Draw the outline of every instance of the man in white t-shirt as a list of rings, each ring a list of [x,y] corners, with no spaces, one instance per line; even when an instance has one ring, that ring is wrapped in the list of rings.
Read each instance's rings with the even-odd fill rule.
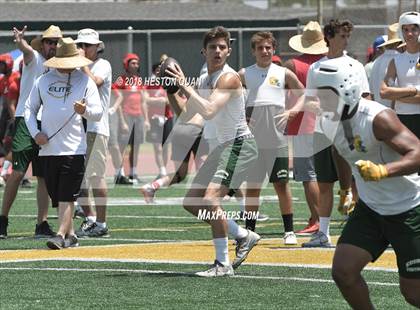
[[[82,118],[95,122],[100,120],[103,114],[103,109],[101,105],[98,90],[92,79],[82,72],[75,69],[91,64],[90,60],[80,55],[73,40],[69,38],[63,38],[58,42],[57,55],[43,64],[50,68],[57,68],[51,70],[37,79],[25,104],[25,120],[31,135],[40,147],[39,156],[44,159],[44,172],[47,189],[53,203],[53,207],[58,207],[59,227],[56,236],[48,239],[47,246],[52,249],[60,249],[79,245],[74,233],[73,222],[74,201],[78,198],[85,170],[86,136]],[[38,129],[36,117],[42,104],[43,110],[40,129]]]
[[[381,98],[380,93],[381,85],[386,73],[389,63],[395,56],[399,54],[397,50],[398,45],[402,42],[397,33],[398,29],[398,23],[394,23],[388,27],[388,39],[382,44],[377,47],[385,49],[384,53],[377,58],[374,62],[371,71],[371,76],[369,82],[372,95],[372,99],[390,108],[393,108],[393,101],[391,100]]]
[[[310,241],[301,245],[304,247],[327,247],[331,246],[329,232],[330,217],[332,212],[333,204],[333,192],[334,184],[338,179],[340,182],[340,196],[339,211],[346,214],[352,205],[351,171],[347,164],[339,157],[335,157],[335,153],[331,146],[331,141],[328,140],[323,133],[315,128],[314,139],[314,161],[320,193],[319,202],[319,212],[320,226],[319,231],[313,234]],[[335,63],[349,64],[358,72],[360,73],[358,82],[362,92],[362,96],[366,97],[370,95],[369,85],[365,70],[361,63],[345,54],[345,50],[348,44],[353,28],[353,24],[349,21],[331,20],[324,28],[324,37],[329,48],[327,55],[311,65],[308,71],[305,94],[308,99],[316,95],[312,86],[315,81],[313,73],[324,62],[334,58]],[[337,177],[336,166],[340,166],[340,178]]]
[[[47,221],[49,200],[47,191],[43,175],[42,161],[38,157],[38,147],[28,131],[27,127],[24,120],[24,110],[25,102],[28,97],[34,83],[37,78],[48,70],[43,64],[45,60],[55,56],[58,39],[63,36],[59,27],[52,25],[42,33],[42,37],[33,39],[30,46],[24,38],[24,34],[26,30],[26,26],[21,30],[13,28],[15,42],[23,54],[23,70],[20,85],[20,93],[15,115],[15,132],[12,144],[13,172],[8,178],[3,196],[2,210],[0,218],[0,239],[7,238],[8,215],[16,196],[19,185],[31,162],[33,175],[37,176],[38,182],[37,194],[38,214],[36,229],[35,230],[35,238],[43,238],[55,235]]]
[[[109,117],[108,112],[110,101],[110,95],[112,80],[112,71],[110,63],[106,60],[99,57],[105,47],[103,42],[99,40],[99,34],[95,30],[87,28],[79,31],[76,41],[80,53],[93,62],[88,66],[83,67],[81,70],[89,76],[95,83],[99,92],[102,108],[104,112],[101,120],[97,122],[87,121],[87,151],[85,179],[82,189],[80,203],[86,217],[80,228],[76,233],[78,237],[100,237],[109,235],[106,220],[107,188],[105,178],[107,151],[108,147],[109,129]],[[89,203],[89,190],[91,187],[95,201],[96,215]]]
[[[401,122],[408,128],[420,139],[420,44],[419,40],[420,34],[420,12],[406,12],[400,16],[399,23],[399,34],[406,44],[406,52],[398,54],[391,60],[388,66],[386,74],[382,82],[380,94],[383,99],[394,100],[396,112]]]

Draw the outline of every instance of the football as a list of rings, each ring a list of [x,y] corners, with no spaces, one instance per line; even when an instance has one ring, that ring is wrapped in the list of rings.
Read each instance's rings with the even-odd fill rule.
[[[175,85],[175,82],[173,78],[169,77],[166,73],[166,69],[172,67],[176,64],[180,66],[178,62],[174,58],[170,57],[168,57],[161,63],[159,72],[159,76],[161,79],[161,84],[164,89],[169,93],[172,94],[176,93],[179,89],[179,87]]]

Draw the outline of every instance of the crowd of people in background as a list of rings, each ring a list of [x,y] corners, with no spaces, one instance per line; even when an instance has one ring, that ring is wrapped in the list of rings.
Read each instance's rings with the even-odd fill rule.
[[[420,281],[418,268],[410,269],[410,264],[420,258],[419,229],[409,221],[418,219],[420,205],[419,152],[420,120],[420,13],[408,11],[369,47],[366,66],[346,52],[354,26],[348,20],[332,20],[322,28],[317,22],[308,22],[301,34],[290,37],[288,44],[300,56],[284,61],[275,53],[279,43],[270,31],[254,33],[250,41],[250,50],[256,62],[243,68],[231,68],[227,62],[232,49],[230,33],[219,25],[204,35],[201,51],[205,63],[195,88],[186,83],[181,64],[165,54],[153,65],[152,81],[163,77],[171,80],[171,86],[150,83],[143,85],[139,72],[141,57],[129,52],[122,61],[123,72],[113,82],[111,64],[101,56],[106,48],[97,31],[88,28],[80,30],[75,40],[63,36],[60,28],[52,25],[29,43],[25,37],[26,28],[13,30],[14,39],[23,56],[18,71],[13,71],[13,60],[9,54],[0,54],[0,96],[2,104],[0,131],[4,159],[0,179],[5,181],[0,220],[0,238],[7,238],[8,215],[30,164],[37,179],[38,218],[35,230],[35,238],[47,238],[47,246],[52,249],[61,249],[78,245],[80,237],[106,237],[110,232],[107,223],[107,190],[106,173],[108,156],[114,169],[114,182],[121,185],[142,184],[139,195],[148,203],[153,203],[157,191],[185,180],[193,159],[197,173],[184,199],[184,208],[196,217],[204,212],[223,214],[223,200],[236,195],[245,221],[244,228],[232,219],[221,217],[203,219],[211,226],[216,257],[214,266],[197,275],[207,277],[232,275],[261,238],[256,231],[259,214],[261,189],[267,176],[275,191],[284,225],[284,245],[298,245],[296,234],[312,234],[303,247],[332,247],[329,229],[334,199],[334,184],[339,181],[339,212],[348,220],[338,244],[333,265],[333,277],[346,300],[355,308],[371,305],[366,285],[360,273],[367,263],[378,258],[390,242],[396,251],[401,280],[401,292],[411,304],[419,306]],[[294,229],[292,196],[288,182],[291,161],[295,180],[302,183],[310,216],[307,224],[300,232]],[[142,179],[141,144],[152,143],[158,174],[152,182],[146,183]],[[48,207],[58,208],[59,230],[55,233],[48,222]],[[231,264],[228,255],[228,235],[236,239],[236,257]],[[85,218],[80,228],[74,230],[75,203]],[[395,236],[391,232],[402,227],[408,232],[403,236]],[[128,152],[128,171],[123,163]]]

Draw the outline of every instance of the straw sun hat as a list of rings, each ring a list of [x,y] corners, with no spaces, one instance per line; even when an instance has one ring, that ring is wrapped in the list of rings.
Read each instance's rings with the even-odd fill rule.
[[[398,31],[399,23],[395,23],[388,26],[388,39],[383,43],[377,46],[379,47],[383,47],[396,43],[401,43],[403,39],[399,38]]]
[[[88,59],[80,55],[78,51],[75,43],[72,38],[68,37],[59,39],[57,47],[56,56],[51,58],[44,62],[44,66],[53,68],[62,69],[73,69],[86,66],[93,62]]]
[[[324,36],[321,29],[319,22],[311,21],[304,27],[302,35],[296,35],[290,38],[289,42],[289,46],[293,49],[301,53],[308,54],[313,54],[315,55],[320,54],[324,54],[328,52],[328,48],[324,40]]]
[[[54,25],[51,25],[43,32],[41,37],[37,37],[32,40],[30,44],[32,48],[38,51],[39,52],[41,51],[42,41],[44,39],[58,39],[63,37],[61,31],[59,27]]]

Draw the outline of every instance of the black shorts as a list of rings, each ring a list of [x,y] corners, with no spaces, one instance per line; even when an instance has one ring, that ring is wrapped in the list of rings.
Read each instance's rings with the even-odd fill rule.
[[[172,118],[168,119],[167,119],[164,124],[163,131],[162,142],[162,146],[164,145],[170,134],[173,128],[174,124],[174,119]]]
[[[75,202],[79,196],[81,184],[84,176],[85,166],[85,155],[66,155],[64,156],[41,156],[44,164],[44,172],[45,180],[49,196],[51,198],[53,207],[58,207],[59,202]]]

